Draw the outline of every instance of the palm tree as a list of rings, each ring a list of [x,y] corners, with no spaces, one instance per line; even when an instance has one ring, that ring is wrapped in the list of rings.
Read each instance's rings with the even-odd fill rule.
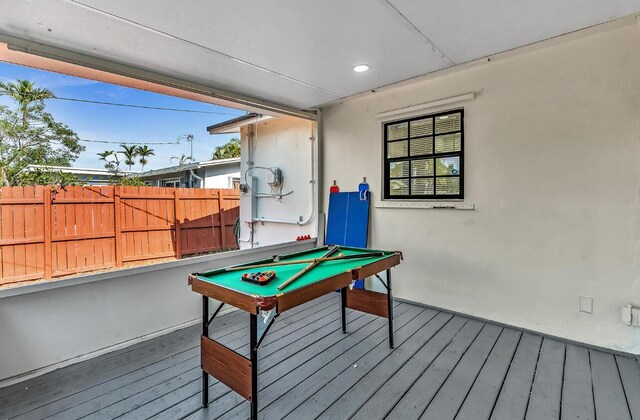
[[[176,160],[178,160],[178,166],[180,166],[184,165],[189,162],[194,160],[191,157],[184,154],[181,154],[181,156],[174,156],[170,158],[171,161]]]
[[[101,158],[99,159],[105,162],[105,163],[104,167],[109,170],[111,170],[115,169],[116,165],[114,163],[119,163],[116,152],[112,150],[106,150],[106,151],[96,154]],[[108,160],[109,156],[113,156],[115,160],[115,162]]]
[[[237,138],[232,138],[229,142],[216,148],[212,156],[212,159],[224,159],[238,157],[240,156],[241,152],[240,140]]]
[[[34,102],[41,102],[47,99],[53,98],[54,94],[51,90],[44,88],[36,88],[33,82],[26,80],[18,79],[16,83],[12,82],[4,83],[0,82],[0,96],[7,96],[19,103],[19,109],[22,116],[23,125],[26,125],[31,107]]]
[[[33,82],[26,80],[18,79],[16,83],[12,82],[4,83],[0,81],[0,96],[7,96],[17,102],[21,116],[23,130],[27,128],[30,113],[34,110],[36,106],[41,105],[43,101],[54,97],[53,91],[45,88],[36,88]],[[18,147],[22,147],[22,142],[18,138]]]
[[[141,157],[140,158],[139,162],[141,163],[142,167],[142,171],[144,171],[144,167],[148,162],[147,156],[155,156],[154,150],[150,148],[147,145],[141,146],[137,147],[137,155]]]
[[[135,163],[135,159],[138,155],[138,147],[135,145],[128,145],[123,143],[119,146],[123,149],[119,152],[124,155],[124,161],[128,168],[130,172]]]

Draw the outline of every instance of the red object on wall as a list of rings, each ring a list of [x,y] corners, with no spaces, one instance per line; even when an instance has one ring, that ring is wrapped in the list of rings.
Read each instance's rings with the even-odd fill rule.
[[[338,193],[340,191],[339,188],[336,183],[336,180],[333,180],[333,184],[330,188],[330,193]]]

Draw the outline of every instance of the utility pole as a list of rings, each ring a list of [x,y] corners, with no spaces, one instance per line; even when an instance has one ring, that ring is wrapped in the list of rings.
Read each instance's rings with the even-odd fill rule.
[[[190,148],[190,154],[191,162],[193,162],[194,161],[193,156],[193,140],[194,136],[192,134],[188,134],[190,135],[187,135],[187,141],[190,142],[191,147]]]

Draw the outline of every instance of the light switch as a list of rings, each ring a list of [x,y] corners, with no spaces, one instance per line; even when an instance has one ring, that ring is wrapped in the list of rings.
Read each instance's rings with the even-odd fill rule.
[[[580,296],[580,311],[586,313],[592,314],[593,312],[593,299],[590,297]]]

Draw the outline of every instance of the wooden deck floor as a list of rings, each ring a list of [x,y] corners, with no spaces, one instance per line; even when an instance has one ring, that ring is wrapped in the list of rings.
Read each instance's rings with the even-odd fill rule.
[[[623,357],[404,303],[395,304],[396,350],[387,348],[386,320],[354,312],[349,312],[349,334],[340,332],[339,296],[332,294],[285,313],[275,324],[260,350],[260,416],[265,419],[355,418],[495,419],[640,419],[640,368],[636,359]],[[111,419],[175,419],[248,418],[249,404],[214,379],[210,381],[210,408],[200,409],[199,327],[192,327],[44,375],[0,390],[0,419]],[[214,321],[211,335],[231,348],[246,352],[248,345],[248,315],[234,311]]]

